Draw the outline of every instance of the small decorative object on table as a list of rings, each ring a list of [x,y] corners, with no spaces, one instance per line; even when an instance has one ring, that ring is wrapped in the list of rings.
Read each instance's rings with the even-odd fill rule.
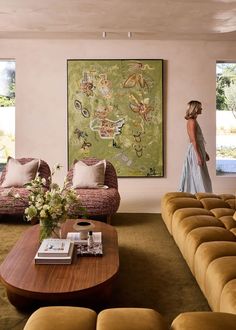
[[[84,207],[82,207],[80,199],[78,195],[73,188],[68,189],[64,189],[66,182],[62,188],[57,184],[52,182],[52,178],[50,178],[50,189],[48,190],[45,189],[46,180],[38,175],[36,175],[35,179],[31,180],[27,185],[26,183],[26,188],[30,191],[29,198],[29,206],[25,209],[25,213],[27,221],[30,221],[34,219],[39,219],[40,225],[40,243],[44,238],[54,237],[61,238],[61,224],[67,219],[68,215],[69,208],[71,207],[78,212],[86,214],[86,211]],[[52,176],[54,175],[55,171],[60,169],[62,167],[58,164],[52,169]],[[19,198],[19,196],[15,196],[15,198]]]
[[[81,220],[77,222],[76,222],[73,227],[76,231],[79,231],[80,235],[80,240],[87,240],[88,236],[88,232],[92,230],[95,226],[93,223],[86,220]]]
[[[80,256],[102,256],[103,254],[102,237],[102,233],[100,232],[91,232],[90,230],[90,235],[85,239],[81,239],[81,233],[70,232],[67,234],[67,238],[74,242],[75,245],[77,250],[77,255]]]
[[[89,231],[87,242],[88,250],[88,252],[93,252],[94,244],[93,236],[93,232],[91,231]]]

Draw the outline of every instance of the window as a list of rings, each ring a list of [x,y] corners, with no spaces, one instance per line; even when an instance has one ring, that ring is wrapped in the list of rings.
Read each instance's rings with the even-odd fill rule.
[[[216,65],[216,175],[236,175],[236,62],[217,62]]]
[[[15,60],[0,60],[0,171],[7,161],[8,156],[15,157]]]

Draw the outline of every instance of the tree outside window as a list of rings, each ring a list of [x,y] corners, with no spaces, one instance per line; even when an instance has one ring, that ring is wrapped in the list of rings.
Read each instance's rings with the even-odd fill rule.
[[[6,164],[8,156],[15,157],[15,60],[0,60],[0,170]]]
[[[217,118],[216,127],[216,171],[217,175],[236,175],[236,63],[222,62],[217,62],[216,67],[216,120]]]

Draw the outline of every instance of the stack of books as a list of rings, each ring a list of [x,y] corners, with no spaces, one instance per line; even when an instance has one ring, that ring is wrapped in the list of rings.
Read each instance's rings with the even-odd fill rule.
[[[102,256],[103,254],[102,237],[102,233],[100,232],[93,232],[92,235],[93,242],[92,245],[88,245],[88,240],[81,239],[80,234],[80,233],[73,232],[69,232],[67,235],[67,239],[70,239],[75,244],[78,257],[79,256]]]
[[[50,239],[44,239],[41,244],[39,248],[35,257],[35,264],[71,264],[73,255],[74,243],[69,239],[54,239],[48,238]]]

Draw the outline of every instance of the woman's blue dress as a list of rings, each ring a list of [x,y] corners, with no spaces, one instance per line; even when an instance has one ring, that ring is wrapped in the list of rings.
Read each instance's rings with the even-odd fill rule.
[[[203,158],[204,162],[203,166],[198,165],[196,153],[192,144],[192,143],[189,144],[185,158],[180,182],[180,186],[179,191],[184,192],[194,193],[201,192],[207,192],[212,193],[212,186],[210,177],[208,171],[206,160],[205,141],[203,136],[202,131],[197,121],[196,132],[196,137],[200,152]]]

